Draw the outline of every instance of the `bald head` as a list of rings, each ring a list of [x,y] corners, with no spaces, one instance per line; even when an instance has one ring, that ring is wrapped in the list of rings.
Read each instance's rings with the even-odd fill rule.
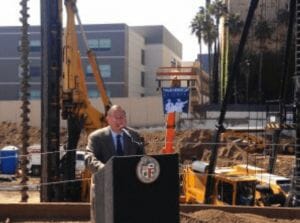
[[[108,110],[107,115],[107,121],[111,128],[114,132],[119,133],[122,131],[122,128],[126,127],[127,123],[126,117],[126,113],[124,109],[119,105],[114,105]]]
[[[108,110],[107,115],[110,116],[116,111],[123,112],[126,116],[126,113],[124,109],[119,105],[112,105],[110,109]]]

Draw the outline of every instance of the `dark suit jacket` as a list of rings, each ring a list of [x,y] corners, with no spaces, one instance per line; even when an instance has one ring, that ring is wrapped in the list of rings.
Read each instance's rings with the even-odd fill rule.
[[[93,132],[89,135],[88,139],[88,143],[86,153],[86,165],[93,173],[101,169],[104,165],[112,156],[117,156],[116,151],[110,127],[104,127]],[[124,145],[123,143],[124,156],[133,155],[139,155],[144,154],[143,140],[136,131],[130,128],[126,128],[130,134],[129,136],[123,132],[123,139]]]

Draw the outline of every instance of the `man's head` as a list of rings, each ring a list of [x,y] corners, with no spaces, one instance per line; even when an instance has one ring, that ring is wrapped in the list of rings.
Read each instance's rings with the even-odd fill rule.
[[[114,132],[119,133],[121,132],[122,128],[126,127],[127,123],[126,117],[126,113],[123,108],[119,105],[114,105],[108,110],[107,117],[107,121],[111,128]]]

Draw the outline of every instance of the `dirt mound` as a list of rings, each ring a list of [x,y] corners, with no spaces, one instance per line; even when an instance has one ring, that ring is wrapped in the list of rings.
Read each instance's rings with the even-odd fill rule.
[[[209,130],[192,129],[194,130],[177,131],[175,137],[173,145],[175,152],[179,154],[180,160],[182,163],[186,162],[190,162],[195,159],[209,162],[210,154],[210,148],[212,144],[212,132]],[[219,151],[218,155],[217,166],[226,166],[244,163],[261,167],[266,169],[268,164],[269,158],[263,154],[263,150],[253,150],[249,152],[246,148],[258,148],[257,144],[253,143],[253,140],[246,144],[245,141],[241,143],[237,143],[236,139],[228,137],[231,141],[226,140],[226,144],[221,141],[218,151]],[[22,144],[21,138],[22,134],[22,130],[21,126],[10,122],[2,122],[0,125],[0,148],[9,145],[13,145],[20,148]],[[145,140],[145,149],[148,154],[161,154],[161,151],[165,143],[165,131],[161,130],[150,131],[150,130],[139,131]],[[275,171],[275,174],[286,176],[291,176],[294,163],[294,156],[280,155],[277,160]],[[41,132],[39,128],[33,127],[29,127],[29,144],[39,144],[41,141]],[[78,144],[78,148],[83,149],[85,148],[87,140],[87,136],[83,131]],[[67,133],[65,129],[61,129],[60,140],[61,144],[66,143],[67,137]],[[253,153],[254,151],[258,153]]]
[[[203,210],[196,212],[192,213],[191,216],[204,222],[215,223],[267,223],[272,223],[277,222],[286,223],[290,222],[299,223],[300,221],[298,220],[291,220],[277,219],[269,218],[257,215],[244,213],[238,214],[230,213],[219,210],[211,209],[207,210]],[[185,222],[180,222],[183,223]]]
[[[6,122],[2,122],[0,125],[0,146],[1,148],[8,145],[13,145],[19,147],[21,147],[22,143],[21,139],[22,135],[22,130],[21,126],[17,125],[16,123]],[[40,141],[40,131],[38,128],[30,127],[29,132],[29,144],[34,144]]]

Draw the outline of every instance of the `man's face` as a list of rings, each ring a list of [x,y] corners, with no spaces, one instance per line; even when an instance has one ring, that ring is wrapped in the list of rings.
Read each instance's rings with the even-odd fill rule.
[[[107,117],[108,124],[110,125],[112,130],[117,133],[120,133],[122,128],[126,127],[127,122],[126,117],[126,113],[122,110],[115,110],[109,115]]]

